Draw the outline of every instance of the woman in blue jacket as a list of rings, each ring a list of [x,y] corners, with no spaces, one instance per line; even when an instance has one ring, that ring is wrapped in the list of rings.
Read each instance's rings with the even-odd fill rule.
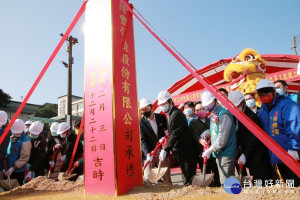
[[[22,185],[24,177],[25,165],[28,161],[30,156],[31,147],[32,147],[30,140],[24,132],[25,127],[24,122],[22,119],[16,119],[12,127],[11,128],[12,135],[8,149],[7,156],[7,163],[8,169],[5,174],[8,178],[9,175],[11,179],[17,179],[20,185]]]

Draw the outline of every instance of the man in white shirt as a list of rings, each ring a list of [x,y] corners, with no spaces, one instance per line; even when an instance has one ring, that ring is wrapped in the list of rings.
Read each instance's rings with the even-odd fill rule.
[[[161,114],[154,113],[152,107],[152,103],[148,99],[144,98],[140,100],[140,109],[143,115],[140,121],[141,146],[142,148],[142,156],[144,163],[149,162],[147,166],[144,171],[144,177],[145,181],[148,181],[149,174],[151,169],[158,166],[159,160],[159,154],[162,148],[159,148],[155,154],[156,156],[150,154],[155,148],[157,144],[165,135],[165,130],[167,130],[167,121],[165,116]],[[169,159],[165,159],[165,160],[161,162],[161,167],[168,167],[167,171],[162,178],[164,182],[171,184],[170,167]]]

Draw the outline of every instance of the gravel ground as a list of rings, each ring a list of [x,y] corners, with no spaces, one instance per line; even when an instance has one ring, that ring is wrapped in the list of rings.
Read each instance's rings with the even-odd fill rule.
[[[296,188],[276,188],[275,186],[271,188],[255,188],[243,189],[241,193],[237,195],[226,193],[223,188],[204,188],[193,186],[184,187],[177,185],[162,184],[160,183],[155,185],[151,184],[146,184],[142,187],[134,187],[128,194],[120,196],[114,197],[100,195],[94,196],[84,196],[84,184],[83,180],[80,180],[73,182],[67,180],[61,181],[55,181],[48,179],[45,177],[37,177],[26,184],[10,191],[0,193],[0,200],[10,199],[27,199],[25,200],[34,199],[48,199],[46,200],[55,199],[69,199],[73,200],[78,199],[124,199],[135,200],[139,199],[146,200],[156,200],[179,199],[211,199],[216,200],[231,199],[235,200],[252,199],[273,199],[296,200],[300,200],[300,187]]]

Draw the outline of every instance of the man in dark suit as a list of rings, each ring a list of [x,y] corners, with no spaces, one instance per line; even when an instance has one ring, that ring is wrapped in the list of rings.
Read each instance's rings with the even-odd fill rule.
[[[171,150],[175,158],[179,164],[183,174],[184,178],[183,182],[185,186],[191,185],[193,177],[196,173],[196,165],[197,149],[190,130],[189,130],[187,121],[185,116],[181,110],[174,106],[170,93],[166,91],[163,91],[158,94],[158,103],[160,110],[167,114],[168,118],[168,127],[169,139],[166,145],[159,155],[160,160],[164,160]]]
[[[239,147],[239,155],[238,162],[242,162],[244,166],[248,168],[251,175],[253,175],[253,180],[262,180],[262,184],[267,180],[272,179],[272,168],[269,162],[269,156],[268,151],[264,144],[248,129],[245,125],[238,121],[238,128],[236,132],[237,138],[237,143]],[[247,116],[257,125],[260,127],[262,127],[260,120],[256,114],[247,106],[245,101],[244,96],[240,91],[234,91],[230,93],[228,98]]]
[[[71,160],[74,148],[76,142],[77,136],[71,129],[71,127],[68,123],[64,122],[63,122],[59,124],[57,134],[59,134],[61,138],[66,139],[66,143],[65,156],[64,154],[61,158],[61,162],[62,160],[63,164],[61,168],[61,172],[65,172],[68,170],[69,164]],[[77,147],[73,162],[75,162],[79,159],[81,159],[83,152],[83,146],[81,142],[79,142]],[[83,174],[83,169],[81,168],[76,168],[73,172],[73,173],[78,175],[74,176],[75,177],[68,180],[75,180],[79,177],[78,176]]]
[[[149,176],[150,170],[158,165],[159,161],[158,156],[161,150],[161,147],[155,153],[156,157],[150,154],[155,148],[157,143],[165,136],[165,130],[167,130],[167,121],[165,116],[161,114],[154,113],[152,108],[152,104],[148,99],[144,98],[140,100],[140,109],[143,115],[140,121],[140,130],[141,138],[142,154],[144,163],[150,161],[144,171],[144,178],[146,182]],[[170,166],[169,159],[165,159],[161,164],[161,167],[169,167],[163,177],[163,181],[168,183],[172,183],[170,175]]]

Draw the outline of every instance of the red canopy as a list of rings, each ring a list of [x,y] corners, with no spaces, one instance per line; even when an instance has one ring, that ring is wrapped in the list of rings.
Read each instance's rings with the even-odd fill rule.
[[[267,61],[267,66],[265,74],[270,80],[274,81],[280,79],[286,80],[289,86],[288,88],[288,92],[297,93],[300,89],[300,75],[297,75],[297,67],[300,60],[300,56],[294,55],[270,54],[265,54],[260,56]],[[194,101],[200,99],[200,91],[204,89],[203,85],[196,79],[190,74],[178,81],[174,84],[168,89],[167,89],[170,93],[175,104],[179,105],[188,100]],[[217,87],[224,87],[229,91],[228,84],[223,77],[224,70],[229,63],[231,62],[232,58],[226,58],[228,59],[223,59],[197,70],[197,74],[202,74],[211,84]],[[154,108],[158,107],[157,106],[157,101],[154,102]]]

